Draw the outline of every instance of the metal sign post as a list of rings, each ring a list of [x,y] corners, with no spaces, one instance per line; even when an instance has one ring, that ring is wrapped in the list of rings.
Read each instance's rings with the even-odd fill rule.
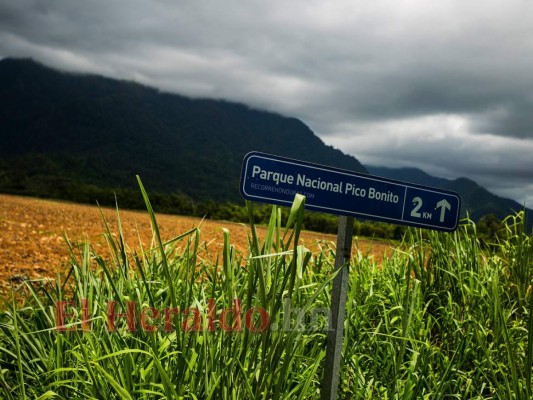
[[[324,368],[324,377],[321,395],[321,400],[336,400],[339,383],[341,352],[348,281],[353,232],[354,217],[339,216],[339,221],[335,262],[335,271],[337,274],[333,281],[333,286],[331,298],[330,315],[331,326],[328,331],[327,340],[327,347]]]
[[[461,202],[458,195],[450,191],[383,178],[258,152],[251,152],[244,157],[240,184],[241,195],[248,200],[287,206],[292,204],[295,194],[299,193],[306,196],[305,209],[340,215],[336,249],[335,270],[338,273],[333,282],[331,310],[331,324],[327,339],[327,349],[322,390],[322,400],[336,398],[339,383],[342,340],[353,229],[353,218],[356,217],[450,232],[457,229]]]

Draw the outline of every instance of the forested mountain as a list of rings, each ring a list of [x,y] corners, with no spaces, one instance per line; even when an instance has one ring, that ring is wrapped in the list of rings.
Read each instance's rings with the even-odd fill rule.
[[[194,99],[161,91],[135,83],[90,75],[57,71],[29,59],[8,59],[0,60],[0,192],[59,198],[93,203],[97,200],[109,203],[115,192],[121,194],[122,206],[141,206],[135,175],[140,175],[150,192],[155,193],[163,210],[181,210],[186,212],[198,202],[241,202],[238,185],[242,159],[247,152],[256,150],[361,172],[367,171],[356,158],[324,144],[304,123],[296,119],[221,100]],[[465,177],[453,181],[433,177],[420,170],[368,167],[370,173],[395,179],[453,190],[461,195],[464,215],[467,209],[475,220],[486,214],[492,213],[501,218],[522,207],[514,201],[496,196]]]
[[[253,109],[243,105],[219,100],[193,99],[163,92],[131,82],[121,81],[96,76],[59,72],[30,60],[5,59],[0,61],[0,190],[31,194],[44,194],[55,191],[53,185],[91,185],[110,188],[136,188],[135,174],[139,174],[150,189],[163,193],[180,193],[196,200],[206,199],[240,201],[238,182],[243,156],[252,149],[358,171],[366,171],[355,158],[324,144],[305,124],[296,119]]]

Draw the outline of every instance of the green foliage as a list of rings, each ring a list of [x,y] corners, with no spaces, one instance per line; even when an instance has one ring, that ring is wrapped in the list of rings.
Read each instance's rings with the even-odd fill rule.
[[[487,246],[496,244],[500,237],[506,237],[505,224],[493,214],[489,214],[482,217],[476,224],[477,236],[483,244]]]
[[[325,317],[310,325],[307,316],[321,317],[329,305],[334,253],[332,244],[313,254],[297,243],[304,221],[304,198],[299,198],[283,217],[281,208],[272,207],[265,241],[259,241],[253,221],[264,210],[248,203],[247,212],[252,221],[248,254],[239,254],[231,244],[229,231],[225,230],[223,248],[217,263],[199,256],[201,231],[194,229],[163,243],[159,236],[153,204],[142,190],[153,223],[154,239],[151,247],[129,254],[122,237],[119,217],[118,235],[103,221],[110,252],[107,256],[98,253],[86,243],[70,243],[71,258],[65,280],[50,282],[24,282],[13,299],[7,301],[0,315],[0,393],[4,399],[35,398],[161,399],[168,398],[201,399],[319,398],[323,359],[325,354]],[[340,398],[346,399],[526,399],[532,396],[533,330],[533,237],[525,233],[523,212],[504,220],[497,251],[483,248],[472,221],[467,221],[453,234],[408,229],[393,255],[377,265],[372,256],[357,253],[351,264],[341,372]],[[186,330],[195,323],[188,313],[171,314],[173,329],[167,332],[151,310],[147,317],[150,324],[159,323],[159,329],[153,332],[138,329],[131,333],[125,317],[119,318],[115,332],[107,329],[109,301],[116,301],[117,312],[125,312],[128,301],[134,301],[136,316],[148,307],[203,311],[199,331]],[[224,331],[221,310],[231,309],[235,316],[237,300],[241,311],[261,307],[271,317],[263,330]],[[73,301],[63,326],[77,331],[57,331],[57,301]],[[213,330],[209,330],[209,298],[216,302]],[[90,329],[82,331],[85,311]],[[233,316],[225,326],[236,327]],[[82,310],[83,298],[87,301],[87,311]]]

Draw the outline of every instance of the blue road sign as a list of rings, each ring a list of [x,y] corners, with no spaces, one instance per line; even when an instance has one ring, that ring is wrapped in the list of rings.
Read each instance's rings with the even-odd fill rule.
[[[306,196],[306,209],[340,215],[351,216],[444,231],[454,231],[458,225],[460,206],[459,195],[450,191],[359,173],[258,152],[251,152],[246,155],[243,161],[240,186],[241,195],[248,200],[287,206],[292,204],[295,194],[299,193]]]

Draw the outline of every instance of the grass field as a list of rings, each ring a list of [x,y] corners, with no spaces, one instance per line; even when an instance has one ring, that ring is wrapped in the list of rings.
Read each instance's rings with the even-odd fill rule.
[[[0,397],[8,399],[44,398],[137,399],[310,399],[319,398],[335,248],[328,242],[319,243],[313,252],[301,243],[304,199],[297,197],[287,221],[282,221],[280,210],[274,206],[270,223],[261,236],[253,223],[247,230],[248,245],[245,249],[232,245],[232,228],[222,230],[220,257],[201,257],[203,243],[200,230],[192,228],[173,238],[162,238],[158,220],[147,201],[152,241],[132,249],[124,240],[126,215],[103,228],[106,248],[71,242],[66,281],[22,282],[16,294],[26,300],[22,303],[13,295],[0,315]],[[473,225],[466,223],[454,234],[409,230],[395,251],[380,260],[364,252],[355,252],[351,265],[340,383],[340,399],[530,399],[533,352],[532,237],[523,233],[520,215],[508,219],[506,234],[490,253],[480,248]]]

